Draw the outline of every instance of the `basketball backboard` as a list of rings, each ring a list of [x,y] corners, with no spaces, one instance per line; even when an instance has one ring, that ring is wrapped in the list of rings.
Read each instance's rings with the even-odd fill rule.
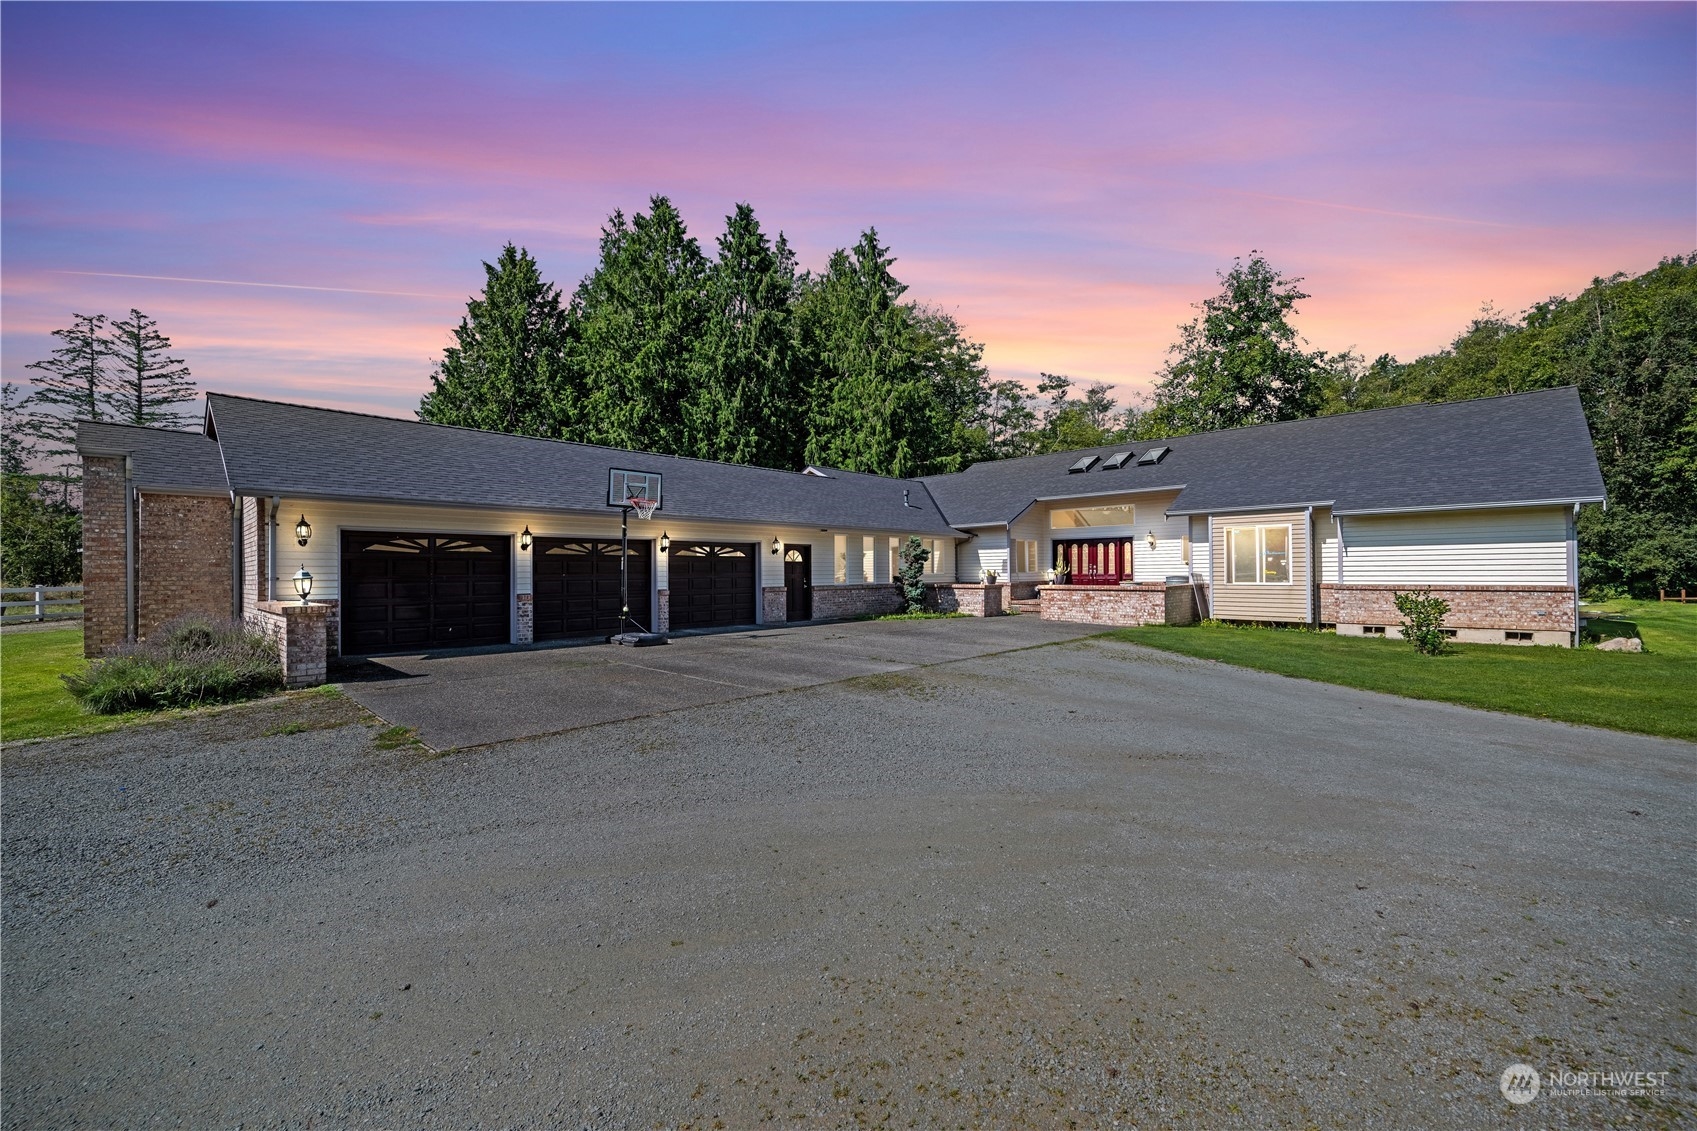
[[[632,506],[631,498],[642,498],[652,501],[656,510],[662,508],[662,473],[614,468],[610,469],[607,505],[621,507]]]

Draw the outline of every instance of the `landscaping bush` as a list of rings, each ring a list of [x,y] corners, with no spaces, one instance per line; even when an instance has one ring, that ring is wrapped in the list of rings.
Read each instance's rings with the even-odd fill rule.
[[[239,622],[221,621],[199,614],[188,614],[163,624],[145,643],[123,646],[104,657],[89,662],[82,672],[60,676],[70,691],[89,710],[99,714],[114,714],[137,710],[177,708],[251,698],[283,688],[283,674],[275,641]]]
[[[1444,650],[1447,638],[1444,628],[1444,619],[1450,610],[1449,602],[1434,596],[1429,591],[1394,593],[1395,605],[1402,618],[1400,623],[1404,639],[1410,642],[1417,652],[1424,655],[1440,655]]]
[[[925,566],[931,555],[919,537],[911,536],[901,550],[898,580],[904,597],[906,613],[917,613],[923,611],[926,584],[922,581]]]

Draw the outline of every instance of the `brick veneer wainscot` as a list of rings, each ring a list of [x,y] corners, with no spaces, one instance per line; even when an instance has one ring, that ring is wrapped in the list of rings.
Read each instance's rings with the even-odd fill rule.
[[[762,587],[762,619],[764,624],[777,624],[787,622],[788,592],[786,587]]]
[[[1570,632],[1574,630],[1575,592],[1571,587],[1550,585],[1458,585],[1429,588],[1432,595],[1448,601],[1452,609],[1445,619],[1445,626],[1458,629],[1491,629]],[[1427,586],[1401,585],[1322,584],[1320,598],[1320,618],[1323,623],[1395,625],[1401,620],[1393,599],[1398,592],[1426,592]]]
[[[906,606],[900,587],[893,584],[866,583],[822,586],[814,586],[811,611],[815,620],[843,619],[862,616],[877,616],[899,612]]]
[[[1117,626],[1133,626],[1165,623],[1167,615],[1166,585],[1157,581],[1116,586],[1043,585],[1039,588],[1041,619]]]

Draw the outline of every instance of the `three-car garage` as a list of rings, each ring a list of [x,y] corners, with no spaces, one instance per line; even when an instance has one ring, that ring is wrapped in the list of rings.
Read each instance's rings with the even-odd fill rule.
[[[498,536],[343,531],[341,549],[341,651],[352,656],[511,642],[514,580],[512,539]],[[612,634],[621,630],[621,543],[613,538],[536,537],[531,550],[534,640],[547,641]],[[759,558],[757,544],[674,540],[667,548],[670,631],[754,624],[757,619]],[[630,618],[644,628],[654,627],[654,542],[635,538],[628,544]]]

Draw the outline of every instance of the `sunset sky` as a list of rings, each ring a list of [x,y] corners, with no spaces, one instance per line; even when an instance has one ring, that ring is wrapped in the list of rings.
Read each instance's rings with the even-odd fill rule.
[[[1505,311],[1697,248],[1697,5],[1329,5],[290,5],[4,4],[2,189],[3,375],[21,384],[72,311],[121,315],[134,305],[158,319],[203,388],[409,415],[483,270],[507,240],[526,246],[567,293],[594,264],[599,229],[613,209],[643,210],[651,193],[671,195],[707,249],[736,201],[750,201],[768,231],[784,230],[809,268],[875,225],[914,297],[956,312],[999,377],[1033,378],[1040,369],[1114,384],[1125,397],[1147,388],[1180,324],[1234,257],[1258,248],[1311,291],[1298,323],[1313,346],[1410,357],[1444,346],[1487,300]]]

